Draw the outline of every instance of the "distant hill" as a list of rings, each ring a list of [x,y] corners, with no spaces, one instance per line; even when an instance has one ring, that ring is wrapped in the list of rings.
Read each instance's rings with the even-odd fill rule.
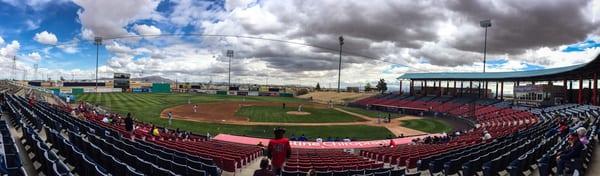
[[[148,77],[135,78],[131,78],[131,81],[140,81],[156,83],[172,83],[175,81],[165,78],[164,78],[160,76],[146,76]]]

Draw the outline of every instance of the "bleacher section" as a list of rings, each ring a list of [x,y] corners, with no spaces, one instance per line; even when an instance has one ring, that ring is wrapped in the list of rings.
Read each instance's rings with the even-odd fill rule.
[[[410,144],[363,149],[354,154],[339,150],[294,149],[291,156],[285,164],[282,175],[287,176],[303,176],[310,170],[315,170],[318,175],[338,176],[365,175],[389,176],[442,174],[447,175],[459,174],[464,176],[479,175],[489,176],[494,175],[529,175],[533,172],[538,172],[542,176],[556,173],[556,153],[567,146],[562,133],[548,133],[557,128],[559,121],[572,117],[587,119],[586,123],[578,122],[570,122],[569,127],[583,126],[589,129],[587,135],[590,143],[586,145],[584,155],[580,161],[584,167],[578,172],[584,172],[588,169],[591,156],[596,143],[593,138],[600,119],[600,107],[594,106],[569,104],[545,108],[533,108],[517,107],[497,100],[468,98],[403,96],[391,94],[359,100],[358,105],[384,105],[425,109],[452,116],[462,116],[477,122],[478,126],[459,135],[450,134],[448,140],[433,142],[417,142]],[[0,132],[3,143],[0,173],[11,175],[27,175],[19,156],[28,156],[27,161],[31,161],[36,174],[53,175],[221,175],[223,171],[236,173],[262,155],[262,147],[206,139],[205,137],[193,135],[185,137],[163,131],[158,138],[149,134],[150,124],[136,123],[137,128],[131,133],[126,131],[123,124],[118,123],[110,124],[102,122],[102,115],[85,112],[85,118],[78,118],[71,116],[66,108],[42,102],[31,101],[25,97],[2,93],[3,120],[0,120]],[[13,140],[10,130],[20,132],[23,137],[17,141]],[[483,140],[482,136],[484,132],[491,133],[492,139]],[[19,151],[16,144],[23,144],[25,151]],[[473,107],[477,108],[475,112],[470,111]]]
[[[383,168],[384,164],[383,162],[378,162],[345,152],[342,150],[329,150],[307,149],[295,149],[291,156],[285,164],[284,169],[287,175],[292,175],[301,172],[307,172],[311,169],[321,173],[334,173],[337,175],[349,175],[360,174],[391,171],[391,168]]]
[[[556,163],[543,160],[537,161],[543,154],[545,158],[554,158],[551,152],[544,154],[547,150],[556,151],[566,144],[559,142],[559,135],[545,136],[546,132],[556,127],[558,123],[557,117],[583,117],[597,119],[600,115],[600,106],[568,104],[550,107],[542,109],[516,106],[512,106],[510,102],[506,102],[493,99],[478,99],[466,97],[438,97],[426,96],[422,97],[385,95],[357,101],[355,105],[370,107],[380,105],[411,109],[424,109],[429,112],[435,112],[450,116],[468,118],[473,120],[479,125],[474,131],[458,137],[445,144],[423,144],[400,146],[393,148],[386,148],[366,149],[360,152],[362,156],[387,163],[394,167],[408,171],[412,169],[430,174],[439,173],[446,175],[458,174],[465,175],[497,175],[502,172],[512,175],[521,175],[532,172],[535,164],[540,165],[540,174],[545,175],[552,170]],[[481,134],[484,129],[490,132],[496,140],[481,141]],[[589,162],[591,149],[587,148],[586,163]],[[475,137],[459,141],[457,140],[471,135]],[[588,136],[595,135],[589,131]],[[597,125],[597,121],[589,125]]]
[[[2,138],[0,142],[2,143],[2,148],[0,152],[2,155],[0,165],[0,174],[17,175],[23,175],[26,173],[23,169],[21,161],[19,157],[19,151],[10,133],[7,122],[4,120],[0,120],[0,134]]]

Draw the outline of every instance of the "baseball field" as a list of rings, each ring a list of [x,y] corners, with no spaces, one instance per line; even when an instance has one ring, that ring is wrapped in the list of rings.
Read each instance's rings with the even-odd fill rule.
[[[131,112],[136,120],[167,126],[169,121],[165,118],[167,112],[172,112],[174,117],[171,128],[178,128],[200,134],[205,134],[209,133],[213,136],[220,133],[258,137],[272,137],[272,129],[283,125],[287,130],[288,135],[294,134],[298,136],[304,134],[310,138],[323,137],[349,137],[362,140],[382,139],[400,132],[406,135],[415,134],[423,134],[423,131],[408,129],[403,130],[401,125],[393,125],[395,129],[390,129],[386,126],[380,125],[374,125],[375,117],[380,113],[373,111],[363,110],[359,108],[340,107],[334,109],[322,104],[312,103],[302,99],[286,97],[238,96],[189,94],[185,93],[107,93],[97,94],[92,93],[79,95],[78,100],[84,101],[101,106],[113,112],[124,114]],[[298,106],[302,106],[302,116],[293,113],[298,110]],[[197,108],[197,112],[192,111],[195,104]],[[417,128],[423,127],[417,124]]]

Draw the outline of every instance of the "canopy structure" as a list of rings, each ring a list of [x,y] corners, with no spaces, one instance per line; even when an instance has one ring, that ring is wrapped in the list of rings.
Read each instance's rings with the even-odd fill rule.
[[[425,73],[406,73],[396,79],[421,80],[452,80],[475,81],[531,81],[542,80],[546,81],[570,79],[579,79],[583,76],[583,79],[591,79],[594,73],[599,72],[600,66],[600,54],[588,63],[564,67],[545,69],[524,71],[504,72],[488,72],[484,73],[478,72],[447,72]]]
[[[582,64],[564,67],[545,69],[524,71],[504,72],[448,72],[426,73],[406,73],[398,77],[400,88],[400,93],[403,93],[402,86],[403,81],[409,80],[409,91],[410,95],[430,95],[443,96],[441,95],[463,96],[463,94],[471,94],[477,91],[477,96],[483,98],[489,98],[488,94],[488,83],[493,83],[496,90],[492,92],[497,99],[504,99],[504,92],[505,82],[512,82],[513,88],[522,85],[522,83],[534,85],[540,82],[550,84],[557,81],[562,82],[563,96],[566,102],[576,102],[580,104],[588,103],[595,105],[600,105],[600,97],[598,93],[598,73],[600,73],[600,53],[589,62]],[[573,82],[577,82],[577,90],[575,93]],[[473,83],[479,84],[474,88]],[[454,83],[451,89],[450,82]],[[441,83],[445,81],[445,87]],[[469,85],[463,86],[465,82]],[[587,81],[587,85],[582,84]],[[430,83],[434,83],[432,87]]]

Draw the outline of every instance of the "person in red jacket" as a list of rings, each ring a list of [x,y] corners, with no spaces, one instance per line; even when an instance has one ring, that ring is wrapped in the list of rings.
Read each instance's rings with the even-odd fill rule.
[[[290,157],[291,153],[291,149],[290,144],[288,139],[284,137],[285,131],[285,129],[281,128],[276,128],[274,131],[275,138],[270,140],[268,145],[267,152],[267,156],[272,160],[271,163],[273,172],[277,175],[280,175],[282,166],[285,162],[286,159]]]

